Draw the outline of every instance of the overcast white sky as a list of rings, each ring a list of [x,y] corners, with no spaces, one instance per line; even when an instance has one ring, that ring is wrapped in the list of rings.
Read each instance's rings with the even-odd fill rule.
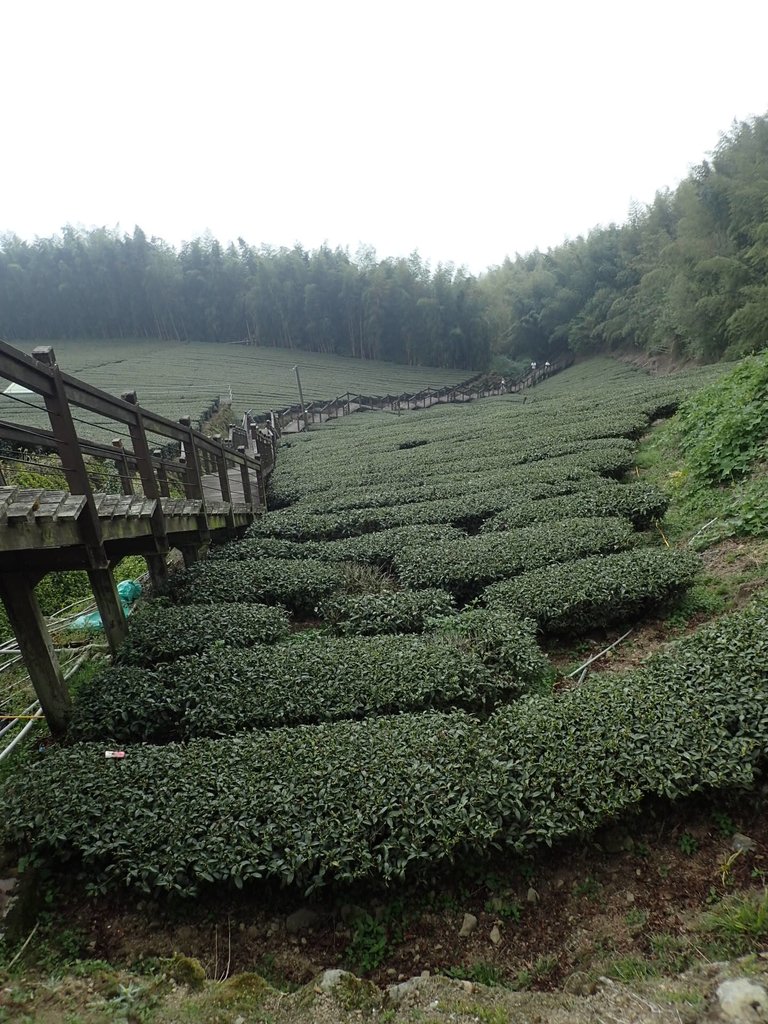
[[[241,236],[251,244],[374,246],[379,257],[405,255],[416,248],[429,261],[454,261],[477,273],[517,252],[549,247],[601,224],[624,221],[632,201],[649,202],[658,188],[673,186],[712,149],[734,120],[768,112],[768,76],[765,64],[768,12],[766,0],[731,0],[726,5],[697,0],[529,0],[349,0],[0,0],[0,62],[2,154],[0,161],[0,233],[12,231],[27,239],[54,234],[66,224],[133,230],[135,224],[175,245],[208,231],[225,243]]]

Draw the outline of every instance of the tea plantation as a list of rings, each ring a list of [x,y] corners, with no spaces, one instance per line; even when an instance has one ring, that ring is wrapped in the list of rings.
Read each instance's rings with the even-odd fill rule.
[[[768,744],[768,612],[763,601],[721,618],[625,674],[600,673],[565,687],[545,653],[554,638],[576,639],[611,622],[628,628],[639,616],[670,609],[698,577],[698,555],[666,546],[658,525],[667,497],[632,473],[638,437],[712,377],[707,371],[655,379],[607,361],[573,368],[528,393],[404,415],[368,414],[335,423],[284,442],[271,486],[273,507],[242,539],[175,577],[169,594],[139,609],[118,662],[79,687],[69,741],[5,784],[3,838],[36,857],[74,865],[97,891],[123,887],[192,895],[205,886],[271,880],[312,890],[326,883],[418,876],[445,862],[502,848],[525,851],[594,829],[650,795],[670,797],[750,783]],[[104,759],[104,749],[125,749],[121,760]]]

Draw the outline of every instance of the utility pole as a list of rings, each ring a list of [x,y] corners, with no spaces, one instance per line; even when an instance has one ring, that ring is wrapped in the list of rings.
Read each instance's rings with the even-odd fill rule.
[[[298,364],[293,367],[294,372],[295,371],[299,395],[302,417],[304,424],[304,429],[307,430],[308,428],[306,411],[300,377]]]

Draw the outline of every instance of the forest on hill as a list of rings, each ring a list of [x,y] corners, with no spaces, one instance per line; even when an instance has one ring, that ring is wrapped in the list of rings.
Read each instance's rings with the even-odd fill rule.
[[[131,235],[103,228],[86,231],[67,227],[57,236],[26,241],[12,234],[0,238],[0,336],[10,341],[69,338],[151,338],[216,342],[246,340],[254,344],[421,365],[474,369],[492,366],[504,374],[531,359],[553,359],[566,351],[605,352],[619,348],[704,361],[734,358],[765,347],[768,334],[768,115],[740,123],[722,136],[710,159],[695,167],[676,189],[659,191],[650,206],[635,206],[625,224],[602,227],[550,250],[519,255],[477,277],[448,263],[432,267],[419,256],[377,259],[374,250],[319,249],[254,247],[242,240],[225,247],[212,237],[198,238],[176,249],[136,227]]]

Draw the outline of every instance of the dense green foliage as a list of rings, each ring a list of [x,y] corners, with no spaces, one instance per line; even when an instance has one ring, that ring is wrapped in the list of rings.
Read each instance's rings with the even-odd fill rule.
[[[728,483],[743,476],[753,469],[758,459],[766,460],[768,436],[768,353],[757,357],[744,360],[731,372],[715,384],[700,392],[680,408],[679,423],[682,448],[694,477],[701,483],[710,484]]]
[[[508,260],[481,280],[491,317],[496,350],[514,359],[526,356],[551,359],[568,348],[584,352],[620,347],[706,360],[738,357],[766,346],[768,330],[768,115],[738,124],[720,140],[711,159],[694,168],[674,191],[659,191],[651,205],[636,208],[625,225],[604,227],[543,253],[538,251]]]
[[[410,714],[272,731],[165,747],[133,746],[122,761],[105,760],[102,742],[51,751],[40,763],[6,784],[1,835],[32,853],[83,864],[96,885],[192,893],[206,883],[241,885],[263,877],[314,888],[330,880],[385,879],[431,870],[435,864],[500,846],[522,851],[595,828],[653,794],[671,797],[751,783],[768,747],[765,689],[768,682],[768,621],[763,607],[722,619],[626,676],[599,675],[583,686],[553,696],[525,698],[481,723],[462,712]]]
[[[11,340],[43,338],[143,338],[211,342],[246,339],[253,344],[423,365],[482,368],[488,362],[490,337],[476,279],[448,264],[432,269],[418,257],[377,260],[371,251],[362,251],[355,260],[345,251],[324,246],[310,253],[297,244],[291,249],[254,248],[241,241],[225,248],[211,238],[199,238],[183,245],[178,252],[158,239],[150,239],[137,227],[131,236],[105,230],[80,231],[67,227],[61,236],[28,242],[6,235],[0,242],[0,333]]]
[[[202,737],[222,737],[248,729],[362,717],[424,708],[462,706],[478,710],[517,696],[542,682],[547,674],[547,663],[534,641],[532,625],[515,620],[505,613],[491,614],[477,650],[449,635],[431,637],[393,636],[331,638],[321,634],[304,634],[290,642],[243,651],[214,648],[204,656],[182,658],[153,670],[111,668],[92,679],[79,691],[70,736],[121,743],[144,741],[159,743]]]
[[[574,518],[497,533],[489,533],[463,539],[448,547],[436,544],[407,549],[395,558],[395,569],[402,582],[411,587],[443,587],[463,599],[477,595],[483,587],[495,581],[553,563],[569,561],[590,554],[622,550],[632,544],[632,530],[628,521],[617,517],[607,518]]]
[[[646,475],[675,498],[665,521],[665,530],[701,549],[729,537],[765,535],[768,531],[768,490],[766,486],[766,448],[768,438],[768,356],[746,358],[711,385],[684,402],[674,420],[657,428],[645,443],[638,457]]]
[[[562,496],[528,501],[519,501],[512,507],[496,514],[484,523],[481,531],[489,532],[514,528],[537,522],[544,522],[581,516],[595,517],[604,516],[622,516],[628,518],[636,528],[642,528],[663,517],[669,502],[668,497],[656,487],[641,483],[630,483],[620,487],[610,486],[598,486]]]
[[[381,530],[341,540],[329,541],[308,541],[286,540],[269,536],[257,536],[223,546],[210,556],[216,561],[233,561],[269,558],[311,558],[328,562],[353,561],[382,566],[390,566],[397,552],[405,547],[433,542],[445,543],[465,536],[461,531],[448,525],[435,524],[409,526]]]
[[[615,622],[628,621],[649,609],[655,609],[691,585],[700,566],[698,557],[692,553],[649,548],[601,556],[595,556],[546,567],[489,586],[481,593],[481,600],[489,606],[533,618],[544,633],[582,633],[592,628]]]
[[[394,633],[419,633],[424,630],[430,618],[448,615],[454,610],[454,603],[450,593],[437,589],[426,589],[418,591],[403,591],[393,590],[375,594],[341,595],[323,601],[318,608],[318,617],[338,635],[370,635]]]
[[[163,601],[151,601],[142,605],[130,618],[128,635],[117,656],[123,665],[150,666],[159,662],[173,661],[181,656],[203,653],[215,646],[238,649],[252,647],[258,644],[272,643],[285,638],[289,632],[289,618],[284,608],[255,604],[239,603],[169,606]]]
[[[344,576],[340,568],[311,559],[295,560],[264,558],[257,561],[237,563],[207,562],[198,563],[175,575],[171,581],[170,594],[175,602],[183,605],[251,602],[283,605],[298,615],[311,615],[317,603],[343,584]]]

